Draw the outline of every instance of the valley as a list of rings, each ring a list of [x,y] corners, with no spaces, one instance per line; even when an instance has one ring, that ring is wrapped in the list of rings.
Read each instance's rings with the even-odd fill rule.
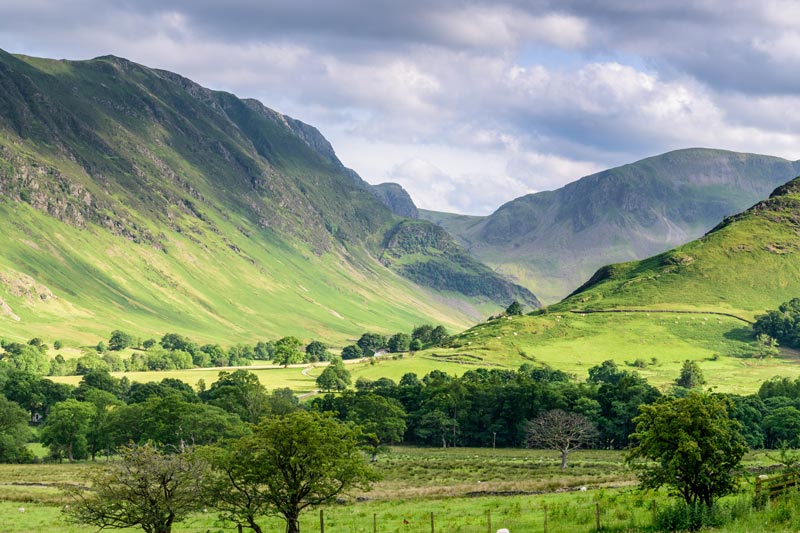
[[[79,62],[0,54],[0,463],[0,508],[7,531],[84,531],[88,527],[155,531],[269,530],[316,531],[323,515],[329,531],[451,531],[699,530],[756,531],[763,522],[788,531],[800,524],[794,493],[766,506],[756,475],[795,475],[800,444],[800,329],[795,326],[800,294],[800,165],[771,156],[698,148],[680,149],[593,174],[558,189],[517,197],[486,217],[419,209],[406,189],[395,183],[370,184],[344,165],[319,129],[249,99],[206,88],[180,75],[109,55]],[[753,324],[769,310],[774,319],[767,334]],[[696,486],[681,485],[700,471]]]

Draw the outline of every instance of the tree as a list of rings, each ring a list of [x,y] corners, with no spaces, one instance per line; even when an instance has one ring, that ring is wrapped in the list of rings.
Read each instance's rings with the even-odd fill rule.
[[[41,345],[37,345],[13,343],[8,343],[5,347],[5,353],[3,359],[9,362],[12,367],[25,372],[39,376],[46,375],[50,369],[50,361],[45,350],[40,349]]]
[[[28,413],[16,403],[8,400],[5,396],[0,395],[0,463],[25,463],[33,461],[33,455],[28,449],[26,445],[32,434],[28,424]]]
[[[65,456],[71,461],[88,457],[88,434],[90,427],[90,423],[96,411],[92,405],[73,399],[68,399],[54,405],[46,422],[41,431],[40,438],[42,444],[49,447],[51,456],[61,459]]]
[[[694,389],[704,385],[706,381],[700,368],[696,361],[685,360],[681,369],[680,375],[675,382],[676,386],[687,389]]]
[[[431,342],[431,335],[433,331],[434,327],[429,324],[425,324],[420,326],[415,327],[412,331],[412,340],[417,339],[424,345]]]
[[[800,410],[792,406],[784,406],[772,410],[768,415],[763,418],[762,425],[764,431],[766,435],[766,443],[768,447],[773,448],[784,445],[796,448],[800,439]]]
[[[242,438],[232,444],[232,453],[220,455],[220,460],[214,462],[215,469],[225,482],[220,484],[220,477],[216,477],[214,493],[223,514],[231,519],[247,523],[258,533],[254,518],[260,514],[276,514],[283,517],[287,524],[286,533],[299,533],[299,516],[304,509],[326,503],[355,488],[368,489],[371,481],[377,480],[377,475],[369,466],[359,448],[360,430],[326,415],[304,411],[296,411],[286,416],[265,418],[254,429],[253,434]]]
[[[662,397],[653,404],[640,406],[641,414],[634,419],[636,430],[630,437],[633,444],[625,460],[639,471],[642,488],[658,488],[666,484],[690,506],[701,504],[711,507],[715,499],[733,491],[737,484],[732,472],[736,468],[747,449],[746,443],[740,432],[740,424],[729,417],[730,402],[722,397],[709,394],[692,393],[684,398]]]
[[[170,533],[174,522],[182,520],[188,513],[202,508],[202,480],[206,471],[205,465],[190,451],[183,450],[173,455],[166,455],[149,445],[123,448],[121,461],[113,463],[92,475],[91,483],[92,489],[91,493],[81,488],[68,489],[72,502],[65,510],[71,520],[78,523],[88,524],[101,528],[123,528],[139,526],[147,533]]]
[[[325,361],[330,360],[330,354],[327,349],[326,345],[319,341],[316,340],[309,343],[305,348],[306,360],[310,362]]]
[[[598,437],[597,427],[587,418],[581,414],[567,412],[559,409],[555,409],[544,412],[526,424],[526,433],[529,446],[553,449],[558,450],[561,455],[561,469],[567,469],[568,454],[576,449],[591,443]]]
[[[377,352],[385,348],[387,344],[387,341],[385,337],[381,335],[373,333],[364,333],[357,342],[358,347],[360,347],[365,357],[372,357]]]
[[[110,429],[111,412],[116,408],[125,405],[115,396],[109,392],[98,389],[90,389],[86,394],[86,402],[91,405],[93,409],[93,413],[87,433],[87,438],[88,450],[93,462],[99,452],[105,452],[107,458],[110,454],[113,447],[112,435]]]
[[[351,382],[350,372],[346,368],[340,358],[333,358],[330,364],[325,368],[316,381],[317,385],[323,390],[330,391],[334,389],[338,391],[344,390]]]
[[[448,336],[447,330],[443,326],[439,325],[432,330],[430,337],[431,344],[438,344],[445,340]]]
[[[301,341],[295,337],[289,336],[276,341],[273,359],[275,363],[286,367],[290,364],[302,362],[303,356],[299,349],[302,345]]]
[[[392,353],[396,353],[405,352],[409,351],[410,347],[411,340],[411,336],[405,333],[398,333],[389,338],[387,344],[388,350]]]
[[[353,422],[362,428],[366,435],[373,462],[375,462],[378,453],[390,444],[401,442],[406,430],[406,414],[401,404],[393,398],[386,398],[373,394],[357,395],[354,401],[348,410],[347,419]]]
[[[523,308],[521,304],[515,299],[508,307],[505,312],[509,316],[521,316],[523,313]]]
[[[108,349],[112,351],[119,351],[131,346],[136,342],[133,336],[120,330],[114,330],[109,338]]]
[[[254,423],[268,411],[268,396],[266,390],[261,384],[257,376],[251,372],[244,370],[237,370],[233,372],[222,371],[218,375],[218,380],[211,385],[207,390],[200,394],[201,399],[206,402],[238,415],[243,421]]]
[[[363,352],[361,348],[357,345],[348,345],[343,348],[341,354],[341,358],[345,360],[356,359],[363,357]]]

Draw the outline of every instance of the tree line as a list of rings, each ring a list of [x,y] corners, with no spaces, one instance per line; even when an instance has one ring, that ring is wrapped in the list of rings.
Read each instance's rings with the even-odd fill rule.
[[[112,371],[158,371],[196,368],[249,366],[260,361],[286,366],[292,364],[330,361],[334,357],[329,346],[318,340],[312,340],[306,344],[294,336],[287,336],[274,341],[259,341],[252,345],[240,343],[227,348],[215,343],[200,344],[177,333],[167,333],[157,340],[153,338],[143,340],[121,330],[114,330],[107,341],[101,341],[91,350],[85,350],[81,357],[66,359],[60,353],[50,358],[48,345],[39,338],[34,338],[25,343],[0,340],[0,361],[16,369],[42,376],[82,375],[96,369]],[[345,346],[340,354],[342,359],[373,357],[377,352],[400,353],[419,350],[438,344],[447,338],[448,333],[442,325],[425,324],[414,328],[410,333],[399,333],[389,336],[366,332],[353,344]],[[134,350],[129,357],[123,357],[120,352],[129,348]],[[62,349],[62,342],[56,341],[53,348]]]

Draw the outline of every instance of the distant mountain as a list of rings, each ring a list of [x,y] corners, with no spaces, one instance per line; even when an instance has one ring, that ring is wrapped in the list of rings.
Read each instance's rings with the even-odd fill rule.
[[[697,309],[732,312],[750,318],[800,294],[800,177],[774,190],[769,198],[736,215],[728,217],[703,237],[664,253],[639,261],[605,266],[571,295],[555,307],[559,309],[655,308],[678,309]]]
[[[469,217],[420,210],[420,217],[435,222],[449,231],[473,256],[530,289],[545,301],[554,302],[570,293],[602,265],[646,257],[699,237],[725,216],[738,212],[766,196],[772,189],[800,174],[800,163],[768,156],[704,149],[686,149],[671,152],[585,177],[556,190],[527,195],[507,203],[488,217]]]
[[[442,254],[435,246],[417,250],[405,257],[389,244],[407,220],[393,213],[414,216],[415,208],[403,190],[393,185],[371,186],[341,163],[329,142],[315,128],[263,106],[260,102],[205,88],[181,76],[108,55],[88,61],[57,61],[0,53],[0,311],[0,335],[23,339],[36,335],[81,339],[106,336],[114,328],[145,336],[175,331],[201,339],[228,342],[286,335],[342,341],[368,330],[399,331],[424,322],[440,322],[455,328],[506,305],[510,297],[536,301],[530,292],[507,281],[463,253]],[[448,274],[486,277],[488,289],[462,293],[457,286],[440,283]],[[437,226],[420,222],[419,231],[441,241]],[[433,260],[440,268],[432,272],[412,265]],[[394,260],[381,262],[390,252]]]

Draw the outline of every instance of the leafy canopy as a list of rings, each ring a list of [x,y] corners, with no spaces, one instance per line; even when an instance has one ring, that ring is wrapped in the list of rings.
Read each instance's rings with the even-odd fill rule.
[[[741,424],[728,416],[730,402],[719,395],[692,393],[683,398],[662,397],[653,404],[640,406],[641,414],[634,419],[636,430],[630,437],[633,444],[626,459],[638,470],[642,488],[658,488],[664,485],[668,486],[688,504],[712,506],[715,499],[733,491],[737,485],[732,471],[736,468],[747,449],[747,445],[740,432]]]

